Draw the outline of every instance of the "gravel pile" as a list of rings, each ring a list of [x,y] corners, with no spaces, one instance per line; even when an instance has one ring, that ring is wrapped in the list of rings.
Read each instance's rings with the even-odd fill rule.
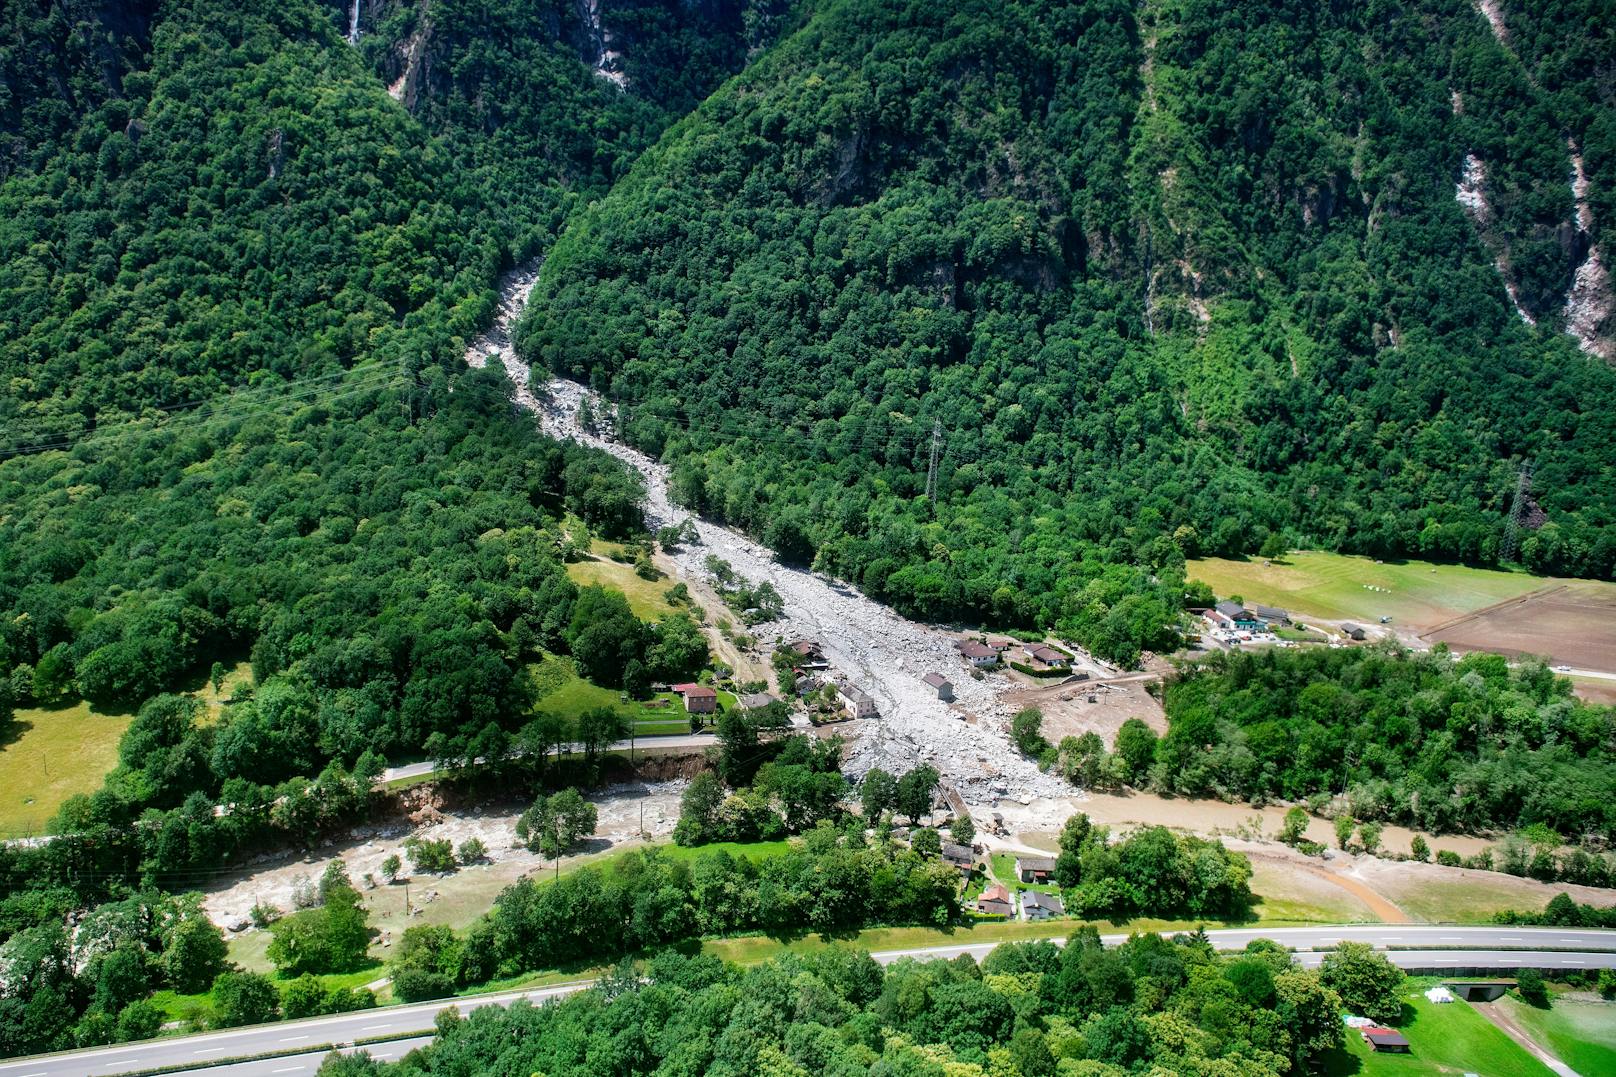
[[[492,353],[498,356],[517,388],[517,403],[537,414],[546,433],[602,448],[641,474],[647,486],[647,522],[654,528],[691,518],[701,541],[672,556],[682,575],[706,578],[705,558],[715,554],[753,583],[768,580],[785,600],[785,617],[763,628],[789,639],[815,639],[838,674],[876,699],[881,718],[865,723],[849,751],[845,770],[855,779],[875,767],[899,773],[921,763],[931,763],[968,803],[989,804],[1004,796],[1025,803],[1036,797],[1070,796],[1073,790],[1065,781],[1042,772],[1012,747],[1007,733],[1011,711],[1001,698],[1010,685],[1002,676],[990,674],[977,681],[954,647],[955,637],[902,618],[847,586],[777,563],[770,551],[740,534],[677,510],[669,497],[668,468],[635,450],[582,430],[576,421],[580,403],[589,395],[595,415],[608,415],[611,409],[575,382],[551,380],[542,400],[527,388],[528,371],[511,348],[509,329],[532,287],[536,266],[512,272],[502,284],[500,312],[494,327],[468,349],[467,362],[481,367]],[[931,672],[943,673],[954,685],[955,707],[943,704],[920,678]],[[977,725],[962,721],[962,711],[976,715]]]

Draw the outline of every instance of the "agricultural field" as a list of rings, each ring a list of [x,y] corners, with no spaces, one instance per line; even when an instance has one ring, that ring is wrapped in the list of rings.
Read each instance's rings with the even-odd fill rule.
[[[1512,655],[1548,655],[1556,662],[1583,669],[1616,672],[1616,584],[1593,581],[1563,581],[1541,589],[1516,600],[1481,610],[1428,632],[1427,639],[1447,643],[1456,650],[1487,650]]]
[[[1572,997],[1567,993],[1555,992],[1550,1009],[1538,1009],[1507,995],[1497,1004],[1542,1047],[1552,1052],[1564,1063],[1583,1075],[1616,1073],[1616,1003],[1590,997]]]
[[[1456,650],[1484,650],[1511,655],[1547,655],[1555,662],[1579,668],[1616,672],[1616,584],[1600,581],[1541,578],[1518,573],[1418,561],[1379,562],[1363,557],[1298,550],[1279,560],[1206,558],[1188,562],[1188,576],[1206,582],[1221,597],[1239,595],[1245,602],[1281,606],[1297,616],[1376,625],[1382,617],[1391,617],[1390,629],[1405,637],[1416,636],[1429,643],[1445,642]]]
[[[1330,1060],[1325,1072],[1332,1077],[1398,1075],[1433,1075],[1483,1073],[1491,1077],[1552,1077],[1550,1070],[1464,1001],[1434,1006],[1422,994],[1438,979],[1410,978],[1406,984],[1405,1020],[1399,1029],[1410,1042],[1411,1052],[1405,1055],[1375,1053],[1349,1028],[1345,1049]]]
[[[1397,628],[1426,631],[1456,617],[1538,590],[1552,582],[1525,574],[1416,561],[1379,562],[1364,557],[1300,550],[1268,564],[1258,557],[1241,560],[1210,558],[1188,561],[1187,576],[1206,582],[1221,597],[1239,595],[1245,602],[1280,606],[1295,614],[1331,620],[1353,620],[1374,624],[1383,616],[1390,616]]]
[[[73,795],[94,793],[117,763],[119,740],[132,719],[132,714],[106,714],[94,712],[89,704],[81,702],[68,707],[20,709],[0,744],[0,836],[26,836],[40,834],[62,803]]]

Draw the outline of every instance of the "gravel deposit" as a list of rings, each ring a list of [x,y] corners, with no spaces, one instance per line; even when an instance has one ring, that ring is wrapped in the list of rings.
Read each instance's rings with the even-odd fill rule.
[[[684,577],[707,578],[704,559],[714,553],[753,583],[769,580],[785,601],[785,616],[768,627],[788,639],[816,639],[836,672],[877,700],[880,718],[864,722],[849,750],[845,770],[854,779],[877,766],[897,774],[923,762],[934,766],[969,804],[993,804],[1003,797],[1025,803],[1037,797],[1071,797],[1073,788],[1025,758],[1009,742],[1010,707],[1002,699],[1011,684],[1000,674],[988,674],[978,681],[954,647],[956,636],[907,620],[848,586],[777,562],[769,550],[738,533],[679,510],[669,496],[669,468],[638,451],[582,429],[577,422],[579,406],[587,396],[597,417],[611,415],[611,408],[576,382],[552,379],[542,400],[529,387],[529,370],[515,355],[509,331],[533,287],[537,266],[515,270],[502,281],[499,314],[493,327],[467,350],[467,362],[479,368],[496,355],[516,387],[516,403],[539,416],[546,434],[602,448],[638,472],[646,482],[646,520],[653,529],[691,518],[701,541],[670,556]],[[920,678],[931,672],[943,673],[953,684],[956,703],[943,704]],[[962,720],[966,712],[976,717],[975,725]]]

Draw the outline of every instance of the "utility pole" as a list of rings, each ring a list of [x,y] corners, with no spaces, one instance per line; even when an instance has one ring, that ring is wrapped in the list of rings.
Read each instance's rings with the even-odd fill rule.
[[[931,436],[928,470],[926,484],[926,495],[929,500],[935,501],[936,476],[939,459],[941,443],[941,427],[939,419],[934,418]]]
[[[1528,498],[1530,494],[1532,474],[1532,462],[1529,458],[1523,461],[1518,477],[1517,484],[1499,553],[1499,562],[1514,562],[1519,552],[1520,533],[1526,515]]]

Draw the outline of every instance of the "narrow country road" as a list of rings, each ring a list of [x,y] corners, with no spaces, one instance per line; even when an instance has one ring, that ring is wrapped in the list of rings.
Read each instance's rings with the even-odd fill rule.
[[[351,1013],[0,1062],[0,1077],[99,1077],[148,1071],[245,1075],[313,1074],[328,1050],[368,1038],[391,1037],[387,1045],[367,1049],[393,1057],[419,1043],[431,1034],[438,1013],[452,1008],[462,1013],[487,1005],[508,1005],[519,1000],[546,1002],[589,987],[582,981],[537,989],[396,1006]],[[1467,969],[1503,972],[1528,966],[1543,969],[1616,969],[1616,931],[1499,926],[1461,927],[1442,925],[1355,925],[1277,929],[1249,928],[1211,930],[1207,935],[1220,950],[1239,950],[1254,939],[1267,938],[1293,949],[1301,965],[1316,968],[1327,949],[1343,941],[1364,941],[1386,951],[1388,958],[1404,969],[1428,971]],[[950,959],[964,954],[980,961],[996,943],[961,943],[873,953],[883,965],[904,959]],[[221,1065],[222,1060],[272,1054],[278,1058]],[[1108,946],[1126,941],[1126,934],[1102,936]]]
[[[702,750],[717,743],[715,735],[709,731],[698,734],[652,735],[620,740],[608,745],[607,751],[639,751]],[[386,768],[376,779],[377,784],[389,783],[393,781],[434,775],[441,770],[432,760]],[[483,759],[479,758],[472,762],[481,763]]]

